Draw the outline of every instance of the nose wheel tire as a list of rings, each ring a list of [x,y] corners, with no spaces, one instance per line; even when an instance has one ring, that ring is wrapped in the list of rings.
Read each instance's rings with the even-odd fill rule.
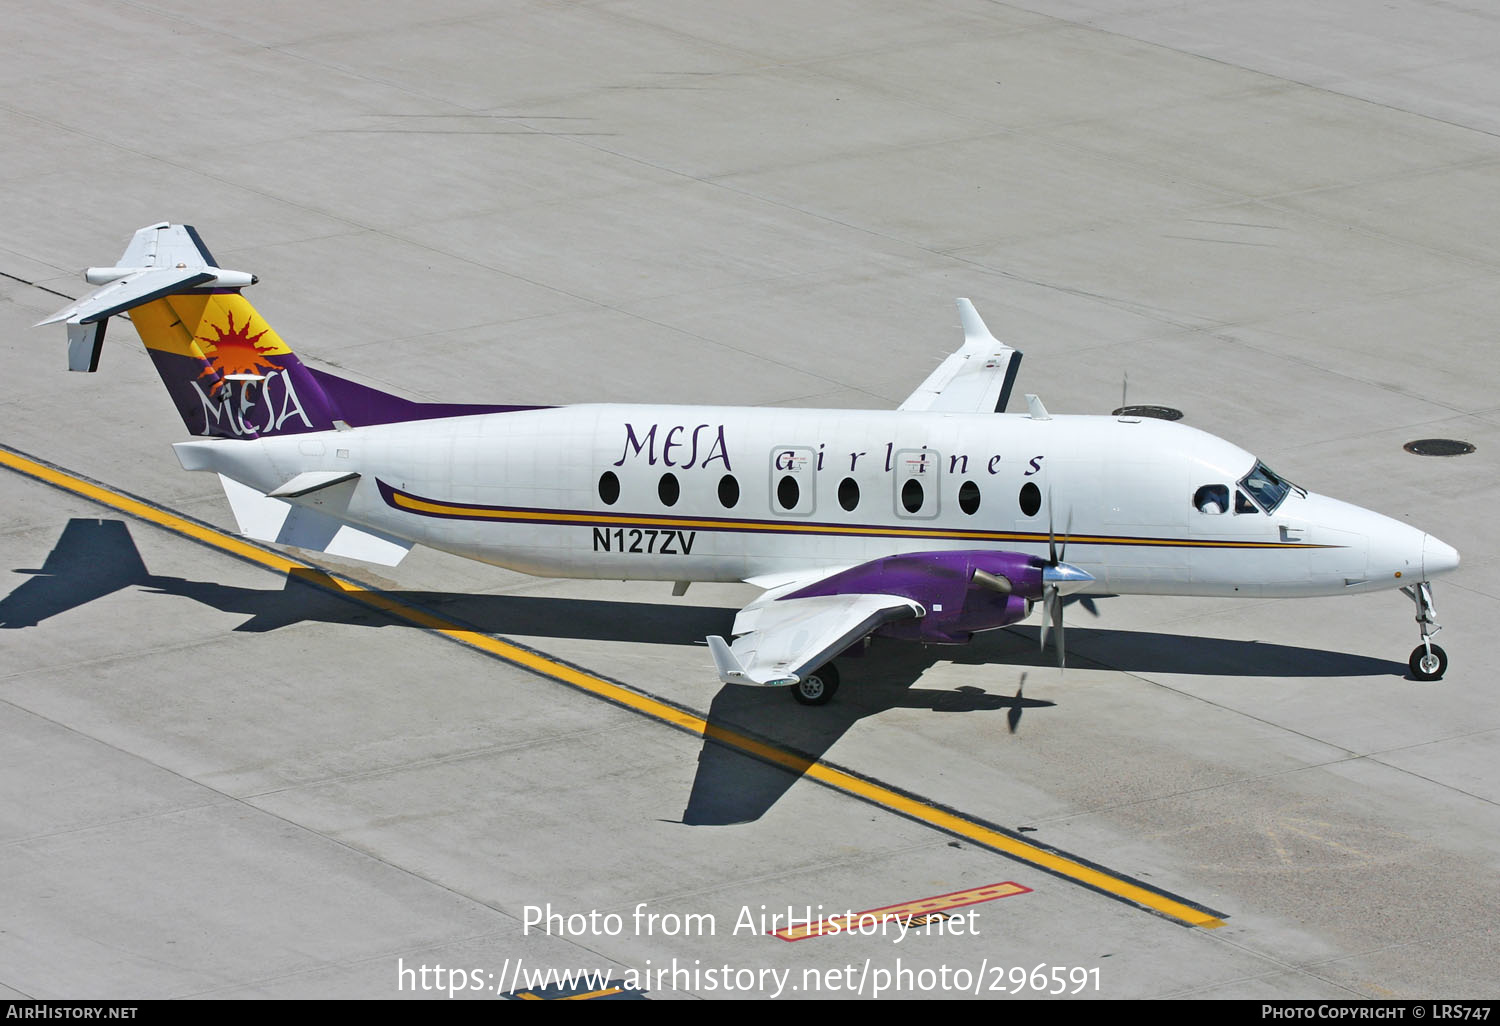
[[[839,674],[831,662],[816,670],[791,687],[792,696],[799,704],[813,706],[823,705],[830,701],[839,687]]]
[[[1409,667],[1416,680],[1427,681],[1442,679],[1448,664],[1448,657],[1442,648],[1434,644],[1430,646],[1430,654],[1427,646],[1419,645],[1412,652],[1409,661]]]

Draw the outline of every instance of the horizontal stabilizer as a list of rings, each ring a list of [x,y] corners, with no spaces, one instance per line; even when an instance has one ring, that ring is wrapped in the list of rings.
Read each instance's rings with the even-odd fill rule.
[[[37,326],[66,321],[84,324],[93,323],[174,292],[211,281],[215,278],[215,274],[201,268],[181,268],[143,269],[131,271],[120,278],[100,287],[68,307],[39,322]]]
[[[220,479],[242,535],[256,540],[291,546],[387,566],[399,564],[413,543],[363,527],[357,527],[323,511],[264,494],[221,474]],[[333,485],[333,480],[301,494]],[[343,481],[358,475],[340,475]],[[298,475],[289,485],[308,475]]]
[[[162,298],[200,288],[238,289],[256,283],[254,274],[219,268],[192,227],[162,222],[137,231],[116,266],[87,268],[84,280],[98,287],[67,307],[40,322],[38,326],[66,321],[69,341],[69,370],[96,371],[107,319]]]

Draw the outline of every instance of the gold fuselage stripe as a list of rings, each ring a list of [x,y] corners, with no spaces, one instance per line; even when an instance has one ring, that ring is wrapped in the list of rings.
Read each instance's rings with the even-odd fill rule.
[[[779,522],[663,515],[595,513],[579,511],[494,507],[448,503],[426,499],[390,488],[391,504],[396,508],[423,515],[446,518],[491,520],[526,524],[687,529],[750,533],[783,533],[819,536],[868,536],[969,541],[1038,543],[1047,541],[1048,536],[1040,533],[968,530],[959,528],[923,528],[879,525],[848,525],[821,523]],[[1069,544],[1083,544],[1252,549],[1316,549],[1330,547],[1312,543],[1147,537],[1143,536],[1070,535]]]

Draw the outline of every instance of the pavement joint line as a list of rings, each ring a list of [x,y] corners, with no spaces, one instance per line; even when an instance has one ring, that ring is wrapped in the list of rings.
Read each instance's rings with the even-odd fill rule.
[[[1011,858],[1053,875],[1188,927],[1218,928],[1226,916],[1176,895],[1130,879],[1081,858],[1027,840],[1007,830],[846,769],[708,721],[695,712],[515,643],[451,621],[321,567],[226,533],[209,524],[90,480],[0,443],[0,466],[187,538],[217,551],[305,582],[541,676],[572,687],[616,705],[813,780],[829,788]]]

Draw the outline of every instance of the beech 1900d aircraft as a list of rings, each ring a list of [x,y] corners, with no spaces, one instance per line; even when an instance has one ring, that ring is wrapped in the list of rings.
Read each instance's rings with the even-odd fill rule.
[[[969,300],[958,300],[965,341],[895,410],[869,411],[603,404],[562,407],[414,403],[304,365],[240,294],[256,277],[219,267],[192,227],[162,223],[138,230],[117,264],[84,272],[97,289],[44,323],[67,322],[70,370],[95,371],[109,317],[128,312],[194,440],[174,445],[183,468],[218,473],[242,533],[253,538],[392,566],[416,543],[538,576],[673,581],[678,595],[693,581],[748,582],[765,590],[735,618],[733,639],[707,638],[721,681],[787,687],[804,704],[825,703],[838,685],[833,659],[874,635],[949,645],[1024,619],[1040,604],[1043,648],[1050,632],[1063,663],[1063,599],[1070,594],[1295,597],[1400,589],[1415,602],[1421,638],[1409,662],[1418,679],[1440,679],[1448,659],[1438,645],[1429,579],[1459,565],[1455,549],[1410,525],[1297,487],[1235,445],[1184,425],[1128,416],[1051,416],[1037,396],[1026,395],[1026,413],[1003,414],[1022,355],[992,337]]]

